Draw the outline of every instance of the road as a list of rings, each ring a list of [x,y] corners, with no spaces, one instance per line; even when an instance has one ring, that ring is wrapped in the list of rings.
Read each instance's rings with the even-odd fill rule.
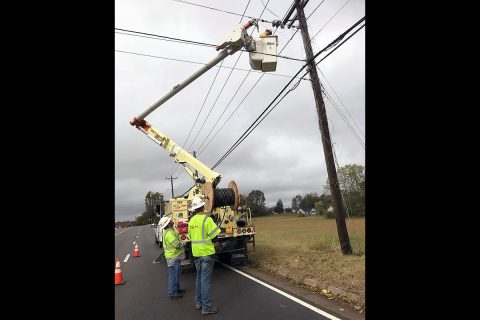
[[[158,319],[179,320],[203,318],[200,311],[196,310],[194,302],[195,270],[188,272],[182,272],[180,279],[180,287],[186,289],[183,298],[172,300],[168,297],[167,288],[167,278],[168,270],[164,260],[154,265],[154,260],[161,254],[162,250],[154,241],[154,229],[148,225],[123,229],[115,229],[115,256],[120,258],[122,274],[126,284],[115,286],[115,320],[149,320]],[[247,267],[232,268],[216,262],[214,271],[211,292],[211,297],[214,304],[220,308],[220,312],[207,317],[214,319],[333,319],[365,319],[364,315],[357,312],[348,306],[339,302],[328,300],[303,288],[297,287],[288,282]],[[134,243],[138,244],[141,257],[133,257]],[[113,260],[112,271],[114,271],[115,264]]]

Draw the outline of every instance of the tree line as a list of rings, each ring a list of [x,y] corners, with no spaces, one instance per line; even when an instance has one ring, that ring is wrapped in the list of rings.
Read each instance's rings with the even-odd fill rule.
[[[294,196],[291,200],[291,207],[284,208],[283,201],[279,199],[274,207],[267,207],[265,203],[265,196],[262,190],[253,190],[247,195],[240,195],[240,205],[245,205],[250,208],[253,216],[261,216],[276,213],[293,212],[297,212],[301,209],[306,212],[315,207],[316,215],[324,215],[329,218],[335,218],[335,214],[332,208],[332,202],[328,180],[327,178],[324,188],[324,193],[320,195],[314,192]],[[340,188],[347,213],[350,216],[365,216],[365,170],[364,166],[356,164],[350,164],[339,168],[337,172]],[[141,225],[153,223],[158,223],[159,218],[156,213],[157,205],[161,205],[164,201],[163,193],[149,191],[145,198],[145,211],[136,217],[134,225]]]

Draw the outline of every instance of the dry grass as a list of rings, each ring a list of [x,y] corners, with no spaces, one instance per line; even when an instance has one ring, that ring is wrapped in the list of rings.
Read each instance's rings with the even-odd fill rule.
[[[293,280],[301,282],[305,278],[315,279],[319,284],[318,290],[332,286],[357,295],[359,304],[364,306],[365,286],[365,222],[364,218],[347,219],[347,227],[354,255],[350,256],[344,256],[340,249],[335,219],[328,219],[316,216],[300,217],[285,214],[254,218],[256,233],[256,252],[250,256],[251,266],[273,273],[282,274]]]

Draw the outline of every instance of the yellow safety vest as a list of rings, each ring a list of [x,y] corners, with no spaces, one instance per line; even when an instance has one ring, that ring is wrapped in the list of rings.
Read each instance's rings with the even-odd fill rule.
[[[203,214],[196,214],[191,218],[189,222],[188,233],[190,236],[192,247],[192,253],[194,257],[198,257],[211,255],[215,253],[214,245],[211,240],[212,239],[221,232],[220,228],[215,224],[212,218],[207,215]]]
[[[180,239],[178,237],[176,233],[173,229],[168,229],[164,231],[163,238],[163,243],[162,243],[164,250],[165,258],[172,258],[177,256],[185,252],[185,250],[183,246],[178,249],[176,247],[180,243]]]

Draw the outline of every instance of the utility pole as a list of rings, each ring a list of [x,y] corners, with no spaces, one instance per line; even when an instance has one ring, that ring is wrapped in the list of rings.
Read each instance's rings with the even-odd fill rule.
[[[304,45],[307,60],[309,64],[307,67],[309,71],[315,100],[316,108],[319,120],[319,124],[327,170],[328,179],[333,203],[333,207],[336,215],[336,223],[342,254],[347,255],[352,254],[352,249],[349,238],[345,220],[345,209],[343,204],[334,161],[332,148],[325,106],[321,92],[321,86],[314,60],[312,47],[305,16],[303,8],[304,6],[304,1],[298,0],[294,0],[296,7],[300,29]]]
[[[171,182],[171,190],[172,198],[174,198],[173,187],[173,180],[179,178],[177,177],[173,178],[172,176],[172,174],[170,178],[166,178],[166,180],[170,180]]]

